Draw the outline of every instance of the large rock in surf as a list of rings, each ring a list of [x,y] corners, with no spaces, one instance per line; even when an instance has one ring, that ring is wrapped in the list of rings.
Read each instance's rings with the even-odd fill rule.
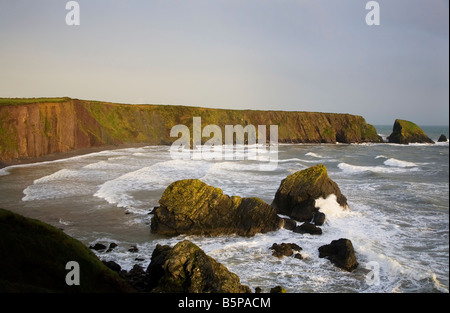
[[[90,249],[79,241],[67,235],[60,230],[48,224],[16,214],[0,208],[0,293],[5,292],[23,293],[48,292],[78,293],[82,292],[91,293],[100,293],[137,292],[115,272],[102,263]],[[76,261],[79,265],[80,285],[67,285],[66,277],[73,268],[66,269],[66,264],[70,261]]]
[[[319,247],[319,258],[327,258],[334,264],[338,267],[350,272],[354,270],[358,265],[354,251],[352,243],[349,239],[342,238],[337,240],[333,240],[330,244]]]
[[[393,131],[389,137],[387,137],[389,143],[407,144],[412,143],[434,143],[425,133],[421,128],[414,123],[409,121],[397,119],[394,124]]]
[[[161,206],[154,210],[154,215],[151,222],[151,231],[155,233],[172,236],[181,234],[202,235],[222,235],[235,234],[243,236],[252,236],[256,234],[277,230],[283,226],[283,220],[277,214],[276,209],[257,198],[246,198],[224,195],[221,189],[210,186],[199,180],[193,179],[175,181],[165,190],[159,202]]]
[[[251,293],[250,287],[241,284],[238,276],[230,271],[223,265],[219,263],[207,255],[198,246],[187,240],[178,243],[173,247],[157,245],[153,252],[151,262],[147,269],[148,278],[151,284],[151,292],[176,293],[180,292],[185,293]]]
[[[447,137],[443,134],[442,133],[438,139],[438,142],[446,142],[448,141]]]
[[[341,192],[337,184],[328,177],[326,167],[320,164],[292,174],[286,177],[281,183],[272,202],[272,206],[276,208],[278,213],[286,215],[300,222],[310,222],[320,213],[315,206],[315,200],[321,197],[325,199],[331,194],[335,195],[339,204],[345,208],[348,206],[346,197]]]

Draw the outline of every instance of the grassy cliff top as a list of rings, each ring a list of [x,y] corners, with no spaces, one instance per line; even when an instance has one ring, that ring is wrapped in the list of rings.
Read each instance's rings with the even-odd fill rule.
[[[71,100],[72,99],[68,97],[64,97],[50,98],[43,97],[41,98],[0,98],[0,106],[3,105],[18,105],[25,104],[44,103],[52,103],[63,102]]]

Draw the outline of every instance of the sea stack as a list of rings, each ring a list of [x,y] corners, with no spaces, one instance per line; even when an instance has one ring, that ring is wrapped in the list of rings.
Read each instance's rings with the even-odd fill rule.
[[[394,124],[393,131],[389,137],[387,138],[389,143],[405,144],[414,143],[434,143],[434,141],[429,138],[421,128],[414,123],[409,121],[397,119]]]
[[[317,226],[322,224],[326,217],[315,206],[315,200],[321,198],[327,198],[329,195],[334,194],[340,206],[347,208],[348,206],[346,197],[342,194],[337,184],[328,177],[327,170],[323,163],[292,174],[283,179],[271,205],[276,208],[279,214],[287,215],[292,218],[300,222],[308,222],[313,221]]]

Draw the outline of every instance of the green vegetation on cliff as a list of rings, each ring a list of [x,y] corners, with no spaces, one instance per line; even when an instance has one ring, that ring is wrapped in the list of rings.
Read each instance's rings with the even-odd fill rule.
[[[90,249],[77,240],[67,235],[57,228],[36,220],[25,217],[0,208],[0,292],[129,292],[135,291],[127,283],[114,272],[105,266]],[[80,286],[70,286],[66,284],[66,275],[70,272],[64,268],[69,261],[77,261],[80,267]]]
[[[337,143],[383,142],[374,127],[366,123],[363,117],[347,114],[304,112],[211,109],[198,107],[163,105],[133,105],[63,98],[6,99],[0,98],[0,160],[5,161],[35,157],[85,148],[134,143],[154,145],[170,144],[178,138],[170,137],[170,131],[174,125],[184,125],[189,128],[192,141],[193,131],[193,117],[201,117],[202,128],[210,124],[219,126],[222,132],[222,142],[225,142],[225,125],[254,125],[257,130],[259,125],[266,125],[266,141],[270,136],[270,125],[278,125],[278,141],[282,143]],[[210,137],[202,137],[202,142],[206,142]]]

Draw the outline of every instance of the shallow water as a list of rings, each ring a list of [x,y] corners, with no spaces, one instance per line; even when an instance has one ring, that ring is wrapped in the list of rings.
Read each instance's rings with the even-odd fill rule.
[[[348,144],[326,145],[280,145],[276,171],[261,171],[259,165],[268,159],[236,161],[214,160],[172,160],[166,146],[153,146],[100,152],[68,159],[29,165],[14,166],[0,170],[0,207],[53,224],[86,244],[115,242],[120,245],[109,253],[97,253],[101,259],[114,260],[127,270],[137,263],[147,267],[155,244],[173,244],[188,237],[208,254],[240,276],[242,282],[253,288],[259,286],[265,291],[280,284],[290,292],[448,292],[449,280],[449,147],[447,142],[434,145]],[[331,197],[322,201],[319,206],[328,217],[321,236],[303,235],[282,229],[278,231],[247,238],[232,236],[210,237],[186,236],[167,238],[150,233],[150,210],[156,205],[164,190],[172,181],[188,178],[198,178],[209,184],[222,189],[225,194],[258,197],[270,204],[282,179],[290,174],[321,162],[327,167],[330,178],[334,180],[348,199],[350,210],[344,212]],[[327,260],[318,258],[318,247],[340,238],[349,238],[353,243],[360,266],[350,274],[338,269]],[[273,257],[269,248],[275,243],[294,242],[301,246],[304,260],[287,257],[280,259]],[[129,247],[136,243],[139,249],[138,253],[128,252]],[[371,278],[378,267],[379,283]]]

